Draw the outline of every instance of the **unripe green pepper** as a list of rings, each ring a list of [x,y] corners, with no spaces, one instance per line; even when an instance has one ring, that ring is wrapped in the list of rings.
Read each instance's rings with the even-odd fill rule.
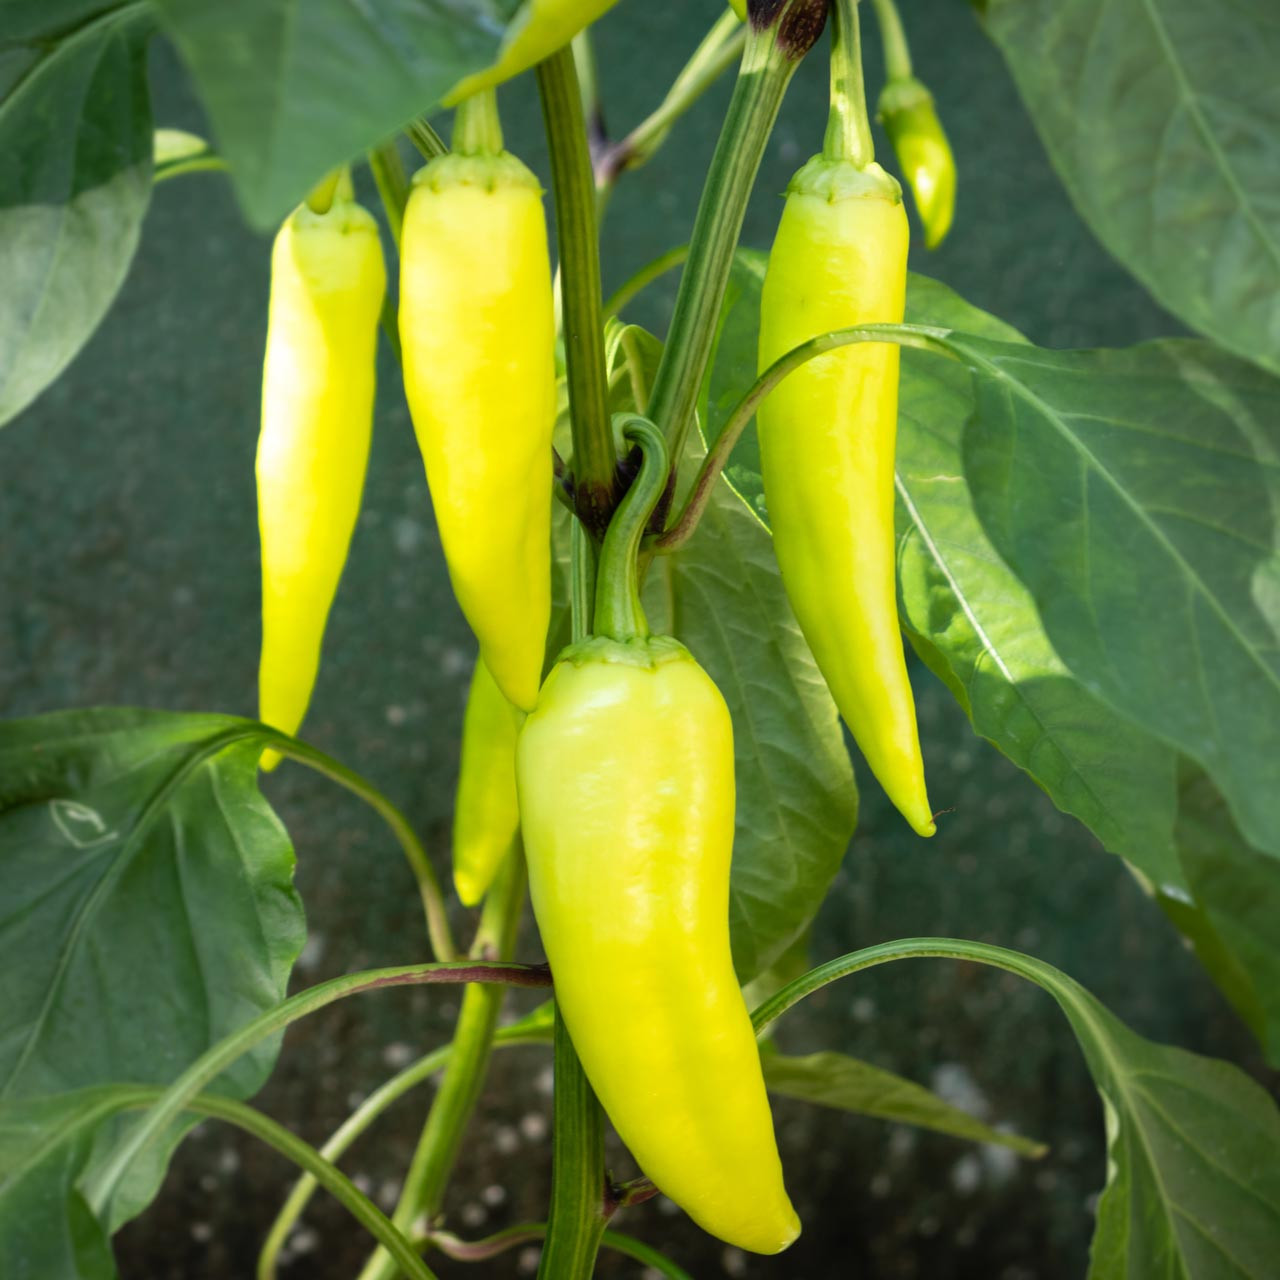
[[[894,501],[894,456],[897,421],[899,348],[891,343],[851,345],[812,359],[782,381],[759,409],[758,428],[766,500],[783,582],[798,621],[844,719],[888,796],[920,835],[936,830],[926,792],[911,686],[908,680],[896,607]],[[815,157],[792,179],[761,292],[760,369],[818,334],[871,322],[901,322],[904,313],[908,227],[897,183],[873,162],[861,170],[848,161]]]
[[[463,725],[459,780],[456,791],[453,830],[453,871],[455,886],[463,905],[474,906],[483,898],[520,830],[515,773],[515,750],[520,714],[502,694],[482,660],[476,660]]]
[[[375,355],[378,319],[385,291],[385,271],[377,226],[371,215],[350,198],[349,179],[343,179],[337,196],[324,214],[301,205],[286,221],[274,241],[262,399],[261,431],[256,461],[262,559],[263,633],[259,675],[259,716],[265,723],[293,735],[302,722],[317,674],[323,633],[357,518],[370,444],[375,387]],[[280,756],[271,750],[262,756],[262,768],[273,769]]]
[[[402,226],[400,326],[406,393],[422,456],[452,585],[463,612],[479,640],[483,659],[502,692],[518,707],[531,709],[537,697],[550,611],[551,439],[556,409],[552,283],[540,186],[535,176],[513,155],[451,154],[433,160],[416,175]]]
[[[461,81],[444,98],[445,105],[452,105],[482,90],[496,85],[526,70],[567,44],[583,29],[612,7],[616,0],[526,0],[507,32],[497,60],[492,66]]]
[[[937,114],[932,96],[924,84],[912,77],[890,81],[879,99],[878,114],[890,138],[903,173],[912,189],[928,249],[936,248],[945,237],[953,221],[956,190],[956,166],[949,142]]]
[[[731,959],[727,907],[735,805],[733,733],[727,706],[713,682],[676,638],[649,636],[636,594],[635,555],[641,532],[667,477],[666,448],[653,425],[633,418],[627,433],[645,446],[645,463],[612,523],[601,554],[594,636],[563,651],[518,738],[517,779],[533,906],[554,979],[556,1003],[593,1090],[642,1170],[703,1228],[735,1246],[762,1253],[777,1253],[793,1241],[800,1227],[784,1188],[756,1040]]]

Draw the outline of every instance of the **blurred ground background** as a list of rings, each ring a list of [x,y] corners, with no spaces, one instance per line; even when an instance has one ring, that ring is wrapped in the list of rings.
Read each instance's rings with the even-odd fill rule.
[[[0,711],[10,716],[99,703],[254,713],[258,632],[257,539],[253,474],[269,243],[245,228],[223,177],[197,174],[159,187],[129,281],[102,328],[68,373],[0,437]],[[882,968],[824,991],[787,1018],[778,1037],[786,1050],[842,1049],[930,1085],[960,1104],[1052,1145],[1035,1165],[948,1139],[781,1101],[776,1110],[785,1166],[806,1231],[788,1255],[768,1261],[725,1250],[660,1201],[634,1210],[616,1225],[664,1248],[696,1277],[1060,1280],[1082,1276],[1105,1161],[1100,1109],[1067,1024],[1047,996],[1011,977],[935,960]],[[1140,1033],[1260,1068],[1249,1038],[1118,862],[971,731],[941,684],[915,666],[931,796],[957,809],[930,843],[912,839],[861,767],[862,823],[813,935],[817,959],[898,935],[956,934],[1025,949],[1069,971]],[[376,431],[363,512],[332,621],[307,736],[372,778],[406,809],[444,869],[461,712],[474,648],[450,594],[398,375],[383,344]],[[904,5],[918,71],[934,89],[957,154],[962,179],[955,230],[937,254],[914,246],[912,263],[1049,346],[1122,345],[1179,330],[1095,244],[1061,191],[1002,66],[967,6],[952,0]],[[374,815],[317,777],[288,765],[265,784],[294,837],[312,934],[295,979],[301,986],[350,969],[424,959],[420,906],[396,848]],[[274,1156],[208,1125],[181,1149],[160,1202],[118,1238],[125,1280],[247,1277],[290,1173]],[[417,988],[342,1003],[298,1026],[259,1104],[318,1144],[375,1084],[449,1034],[456,996]],[[474,1236],[544,1214],[549,1166],[549,1052],[526,1048],[499,1055],[446,1205],[455,1231]],[[681,124],[650,168],[622,181],[602,235],[606,291],[660,252],[686,239],[729,89],[727,80]],[[651,6],[627,0],[600,25],[597,45],[611,131],[619,135],[651,109],[718,9],[713,0]],[[820,143],[826,109],[825,61],[817,54],[798,74],[769,147],[743,243],[768,247],[789,175]],[[285,1276],[343,1280],[357,1272],[365,1244],[342,1212],[321,1198],[292,1243]],[[429,1088],[407,1098],[344,1164],[389,1208],[429,1097]],[[157,124],[205,131],[177,58],[158,41],[152,59]],[[547,177],[540,116],[531,82],[503,91],[508,144]],[[439,1261],[441,1276],[532,1274],[536,1250],[475,1267]],[[632,317],[661,331],[673,300],[673,278],[648,292]],[[600,1276],[641,1277],[640,1265],[604,1254]],[[881,84],[878,43],[868,16],[868,83]]]

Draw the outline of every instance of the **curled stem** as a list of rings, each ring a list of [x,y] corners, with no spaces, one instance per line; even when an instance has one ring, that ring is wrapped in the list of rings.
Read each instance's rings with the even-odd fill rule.
[[[822,334],[789,351],[766,369],[735,407],[718,436],[708,450],[685,505],[677,520],[650,544],[652,550],[663,553],[676,550],[690,538],[706,506],[715,484],[741,434],[767,395],[790,374],[813,358],[843,346],[865,342],[890,342],[957,358],[945,342],[949,330],[927,326],[886,323],[876,323]]]

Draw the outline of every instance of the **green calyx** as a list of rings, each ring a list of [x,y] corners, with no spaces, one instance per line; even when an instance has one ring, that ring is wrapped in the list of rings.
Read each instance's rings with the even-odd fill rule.
[[[520,160],[509,152],[504,151],[496,155],[482,154],[469,155],[452,153],[431,160],[415,174],[412,180],[414,186],[424,186],[436,193],[453,188],[470,186],[489,191],[525,188],[541,194],[543,189],[536,175]]]
[[[558,656],[557,662],[579,666],[596,663],[629,666],[646,669],[655,669],[672,662],[693,660],[687,647],[673,636],[654,636],[638,637],[622,640],[596,635],[566,647]]]
[[[890,81],[882,91],[877,104],[877,116],[887,124],[895,117],[922,107],[932,107],[933,97],[927,86],[913,76]]]
[[[786,194],[814,196],[829,203],[850,199],[881,199],[896,204],[901,203],[902,195],[901,187],[897,180],[874,161],[861,168],[848,160],[830,159],[822,155],[815,155],[794,176],[788,186]]]

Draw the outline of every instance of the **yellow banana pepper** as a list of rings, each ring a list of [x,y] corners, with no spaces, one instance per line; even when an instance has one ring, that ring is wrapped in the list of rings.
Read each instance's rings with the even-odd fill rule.
[[[519,715],[497,687],[482,660],[477,660],[465,713],[453,828],[453,876],[459,897],[465,906],[475,906],[483,899],[520,829],[515,774],[515,752]]]
[[[714,683],[677,639],[648,636],[636,590],[635,554],[643,527],[667,476],[665,445],[653,424],[632,418],[626,434],[645,448],[644,466],[611,524],[601,557],[594,636],[562,653],[517,741],[517,779],[533,906],[554,979],[557,1006],[588,1078],[611,1121],[645,1173],[705,1230],[743,1249],[776,1254],[795,1239],[800,1225],[785,1192],[755,1036],[731,961],[728,900],[735,803],[733,731],[727,707]]]
[[[896,344],[853,345],[815,358],[782,381],[757,414],[762,470],[775,548],[790,603],[842,715],[888,796],[919,835],[931,835],[936,829],[927,797],[913,701],[898,623],[895,576],[894,477],[899,357]],[[759,357],[761,370],[795,347],[824,332],[872,322],[901,322],[904,313],[908,226],[897,183],[874,163],[860,169],[847,161],[815,157],[792,179],[762,291]]]
[[[463,612],[479,640],[483,661],[507,699],[527,711],[536,700],[550,615],[551,438],[556,409],[554,312],[546,226],[538,180],[517,158],[502,154],[450,154],[431,161],[415,177],[402,231],[400,325],[406,394],[421,451],[452,585]]]
[[[375,354],[378,318],[385,291],[385,271],[377,227],[371,215],[352,200],[347,179],[323,215],[301,205],[282,226],[273,246],[268,326],[263,382],[261,430],[256,463],[262,555],[263,633],[259,677],[259,718],[292,735],[303,721],[317,674],[323,633],[356,523],[370,443],[375,388]],[[263,753],[262,768],[273,769],[280,756],[271,750]]]

